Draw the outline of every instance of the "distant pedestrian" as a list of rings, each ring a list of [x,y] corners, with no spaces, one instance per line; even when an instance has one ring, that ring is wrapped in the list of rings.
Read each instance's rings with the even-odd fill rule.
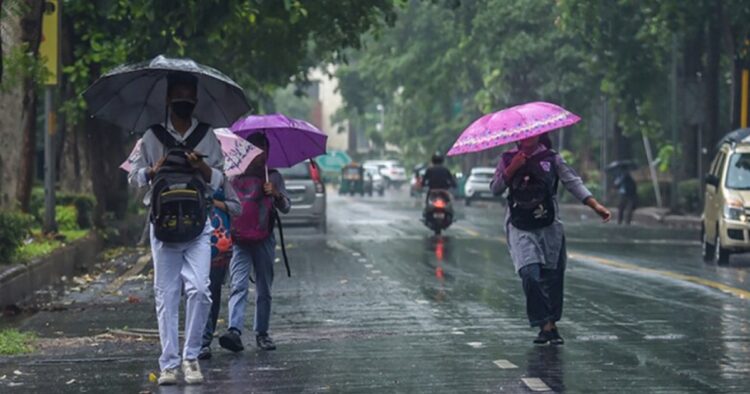
[[[545,134],[520,141],[517,147],[504,153],[498,164],[491,186],[494,194],[500,195],[509,188],[506,222],[507,241],[512,261],[521,279],[526,299],[527,316],[532,327],[539,327],[540,331],[533,343],[540,344],[560,344],[564,343],[556,324],[561,319],[563,304],[563,284],[567,258],[563,226],[559,218],[559,209],[556,196],[559,182],[580,201],[591,208],[606,222],[612,217],[610,211],[598,202],[584,185],[581,179],[559,154],[550,148],[549,137]]]
[[[618,224],[622,224],[624,220],[626,225],[630,225],[631,223],[634,212],[637,207],[638,196],[636,183],[628,171],[623,169],[614,181],[614,186],[617,188],[619,197],[618,212]]]
[[[213,231],[211,237],[211,254],[210,287],[212,303],[209,317],[204,330],[202,346],[198,358],[203,359],[211,358],[211,345],[215,332],[222,301],[221,292],[232,255],[231,219],[241,214],[241,206],[237,196],[229,181],[225,181],[224,186],[213,194],[213,206],[210,216]]]
[[[197,359],[201,343],[201,338],[211,304],[209,286],[211,225],[206,214],[211,191],[218,189],[224,181],[224,162],[220,144],[210,125],[198,121],[192,116],[197,100],[198,79],[189,73],[173,72],[167,78],[167,117],[164,123],[151,126],[142,137],[142,155],[134,164],[129,174],[130,182],[150,189],[144,200],[150,207],[150,241],[154,266],[154,289],[156,310],[161,347],[159,385],[177,384],[177,370],[180,364],[187,384],[198,384],[204,381]],[[185,339],[181,358],[179,351],[179,307],[183,292],[186,296]]]
[[[245,350],[241,337],[244,327],[244,319],[249,291],[249,282],[252,270],[255,284],[255,305],[254,330],[258,348],[264,350],[274,350],[276,346],[269,334],[269,327],[271,311],[271,290],[274,277],[274,268],[276,241],[273,231],[276,212],[287,213],[291,210],[291,203],[286,191],[283,177],[278,171],[266,169],[270,143],[263,133],[256,133],[248,136],[248,141],[264,151],[250,165],[244,174],[233,179],[232,184],[239,195],[242,206],[242,214],[232,221],[233,254],[230,264],[230,274],[231,292],[229,300],[229,330],[218,339],[223,348],[236,352]]]

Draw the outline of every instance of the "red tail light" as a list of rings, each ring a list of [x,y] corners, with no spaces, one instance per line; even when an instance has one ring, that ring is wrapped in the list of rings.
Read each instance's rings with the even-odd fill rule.
[[[447,206],[446,205],[445,201],[441,199],[437,199],[434,203],[434,207],[438,209],[443,209]]]
[[[321,179],[320,172],[316,164],[311,159],[309,163],[309,168],[312,180],[317,183],[321,183]]]

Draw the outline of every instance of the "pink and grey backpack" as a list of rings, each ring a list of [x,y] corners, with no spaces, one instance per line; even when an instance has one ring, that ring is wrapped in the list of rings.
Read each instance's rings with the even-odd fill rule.
[[[269,237],[272,233],[274,228],[273,225],[274,213],[273,198],[264,194],[263,187],[265,181],[262,177],[242,175],[232,180],[232,185],[237,193],[242,207],[242,213],[232,220],[231,229],[233,241],[240,244],[245,243],[251,243],[263,240]]]

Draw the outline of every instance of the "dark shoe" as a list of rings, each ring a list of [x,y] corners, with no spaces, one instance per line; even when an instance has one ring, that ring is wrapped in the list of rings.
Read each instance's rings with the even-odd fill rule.
[[[534,344],[542,345],[549,344],[552,340],[554,336],[553,331],[547,331],[541,330],[538,335],[536,339],[534,340]]]
[[[560,336],[559,332],[556,328],[552,330],[552,334],[553,334],[552,338],[550,341],[551,344],[556,345],[563,345],[564,343],[564,339]]]
[[[219,338],[219,343],[221,347],[234,352],[238,352],[244,350],[244,347],[242,343],[241,337],[238,331],[233,329],[230,329],[224,334]]]
[[[256,342],[259,349],[267,351],[275,350],[276,346],[271,338],[266,334],[267,335],[260,335],[256,336]]]
[[[201,347],[200,351],[197,357],[200,360],[207,360],[211,358],[212,356],[211,350],[209,346],[205,346]]]

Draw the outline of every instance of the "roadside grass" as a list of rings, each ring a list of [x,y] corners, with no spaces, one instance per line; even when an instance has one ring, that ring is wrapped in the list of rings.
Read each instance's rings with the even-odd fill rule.
[[[84,237],[89,233],[89,230],[62,230],[58,233],[63,236],[65,240],[64,242],[53,238],[49,238],[44,236],[39,228],[34,228],[32,231],[33,238],[32,242],[26,243],[19,248],[17,257],[19,261],[27,262],[36,258],[44,256],[52,252],[63,245],[65,243],[69,243]]]
[[[34,349],[34,343],[36,339],[36,335],[29,332],[23,332],[13,329],[7,329],[3,330],[0,330],[0,355],[18,355],[32,352]]]

